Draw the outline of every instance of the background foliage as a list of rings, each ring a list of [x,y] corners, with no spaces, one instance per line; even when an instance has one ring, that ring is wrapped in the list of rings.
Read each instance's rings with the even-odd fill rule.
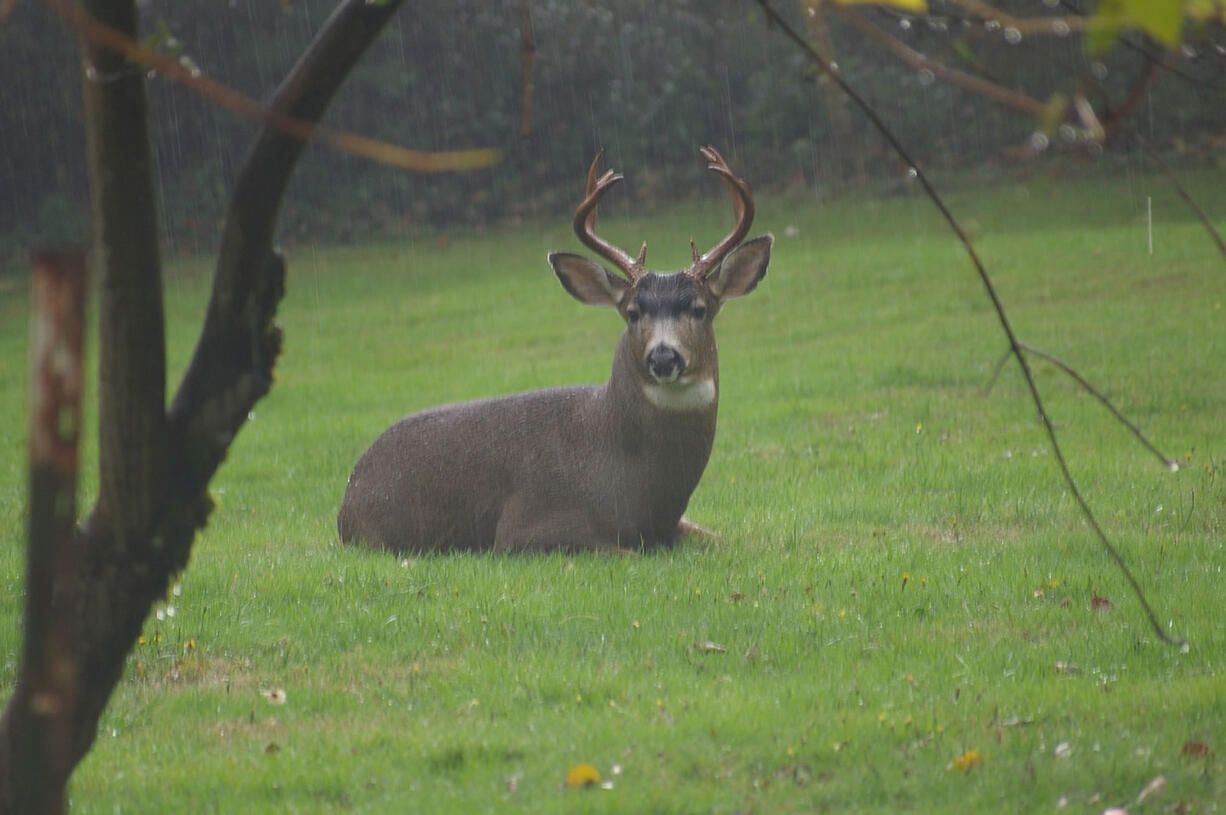
[[[286,204],[283,235],[350,241],[376,234],[397,238],[418,224],[481,223],[497,218],[563,213],[573,206],[583,169],[597,148],[607,148],[616,167],[629,171],[628,198],[639,209],[695,194],[704,182],[696,145],[715,143],[758,189],[791,187],[823,195],[855,183],[892,183],[901,176],[899,164],[853,110],[851,140],[835,140],[813,70],[766,25],[756,5],[745,0],[612,0],[600,4],[529,0],[535,49],[533,128],[521,133],[522,43],[520,0],[420,0],[415,14],[400,14],[364,60],[328,116],[331,124],[418,149],[503,148],[505,162],[485,172],[431,177],[409,176],[317,146],[303,164]],[[75,38],[37,2],[19,3],[0,31],[0,257],[19,255],[33,242],[83,239],[87,196]],[[1035,120],[908,69],[832,13],[829,20],[838,68],[926,163],[995,172],[1011,164],[1009,148],[1027,144]],[[153,0],[144,8],[151,41],[251,97],[265,99],[331,9],[331,0],[196,2]],[[172,83],[154,78],[151,87],[165,232],[172,249],[194,253],[212,250],[230,183],[255,126]],[[1080,37],[1026,37],[1013,44],[951,3],[933,2],[929,19],[885,9],[871,12],[874,21],[923,53],[954,67],[968,68],[1041,100],[1068,90],[1091,69]],[[1222,102],[1222,33],[1212,25],[1193,32],[1181,54],[1164,57],[1185,76],[1161,78],[1138,108],[1138,126],[1170,155],[1195,161],[1221,154],[1226,107]],[[1111,95],[1133,87],[1157,46],[1133,34],[1134,47],[1111,49],[1093,69]],[[995,5],[1018,15],[1055,14],[1045,1],[1013,0]],[[1055,139],[1051,153],[1085,150]],[[1129,148],[1109,140],[1108,158]]]

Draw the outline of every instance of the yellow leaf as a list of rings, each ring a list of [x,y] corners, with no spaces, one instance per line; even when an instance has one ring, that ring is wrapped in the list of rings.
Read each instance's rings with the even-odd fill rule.
[[[974,767],[984,764],[984,757],[976,750],[968,750],[962,755],[954,759],[947,768],[967,771]]]
[[[1091,29],[1086,42],[1090,54],[1097,56],[1105,52],[1113,45],[1122,29],[1131,28],[1143,32],[1165,47],[1173,49],[1178,47],[1182,27],[1184,6],[1183,0],[1101,0],[1091,18]]]
[[[598,784],[601,780],[601,774],[593,765],[586,763],[581,763],[570,768],[566,775],[565,782],[567,787],[590,787]]]
[[[1184,12],[1190,18],[1202,21],[1216,20],[1221,21],[1226,21],[1226,3],[1222,0],[1185,0]]]

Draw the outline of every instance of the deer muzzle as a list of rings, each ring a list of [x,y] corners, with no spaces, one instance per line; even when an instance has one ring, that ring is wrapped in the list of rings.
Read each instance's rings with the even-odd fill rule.
[[[664,344],[658,344],[651,348],[646,357],[646,364],[648,371],[657,382],[664,383],[675,382],[684,372],[686,365],[685,360],[681,353],[671,346]]]

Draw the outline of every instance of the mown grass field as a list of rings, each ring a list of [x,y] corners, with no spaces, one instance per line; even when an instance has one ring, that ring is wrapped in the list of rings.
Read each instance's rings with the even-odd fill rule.
[[[620,324],[614,314],[580,306],[564,293],[543,262],[546,250],[577,248],[565,219],[473,234],[426,235],[394,245],[292,249],[278,385],[254,413],[213,485],[219,505],[179,586],[150,622],[72,787],[73,812],[634,812],[638,813],[941,812],[1224,812],[1226,802],[1226,264],[1160,178],[1126,177],[1067,183],[1037,180],[951,195],[952,208],[968,223],[1023,339],[1078,367],[1184,467],[1170,474],[1058,369],[1036,361],[1035,371],[1080,486],[1172,633],[1190,641],[1188,654],[1160,643],[1065,490],[1015,365],[984,393],[1005,341],[970,265],[922,198],[815,203],[763,198],[756,230],[777,234],[771,270],[759,289],[720,314],[722,405],[715,454],[687,514],[721,535],[645,556],[448,556],[409,560],[339,547],[333,521],[351,464],[382,428],[406,413],[441,402],[605,378]],[[19,646],[25,476],[26,291],[9,278],[0,294],[0,684],[11,689]],[[689,237],[712,242],[727,225],[726,202],[713,192],[703,202],[640,220],[610,205],[601,230],[626,247],[646,237],[654,265],[682,266]],[[173,371],[185,366],[207,293],[207,261],[174,261],[167,290]],[[1226,190],[1217,178],[1186,178],[1222,228]],[[611,788],[565,788],[568,769],[590,762]],[[1154,254],[1146,253],[1145,197],[1154,197]]]

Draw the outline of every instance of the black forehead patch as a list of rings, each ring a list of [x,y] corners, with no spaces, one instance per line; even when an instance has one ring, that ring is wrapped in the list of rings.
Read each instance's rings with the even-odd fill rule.
[[[636,289],[635,303],[643,313],[654,316],[675,316],[690,309],[699,296],[698,288],[693,278],[681,273],[667,274],[662,275],[652,272],[640,279]]]

